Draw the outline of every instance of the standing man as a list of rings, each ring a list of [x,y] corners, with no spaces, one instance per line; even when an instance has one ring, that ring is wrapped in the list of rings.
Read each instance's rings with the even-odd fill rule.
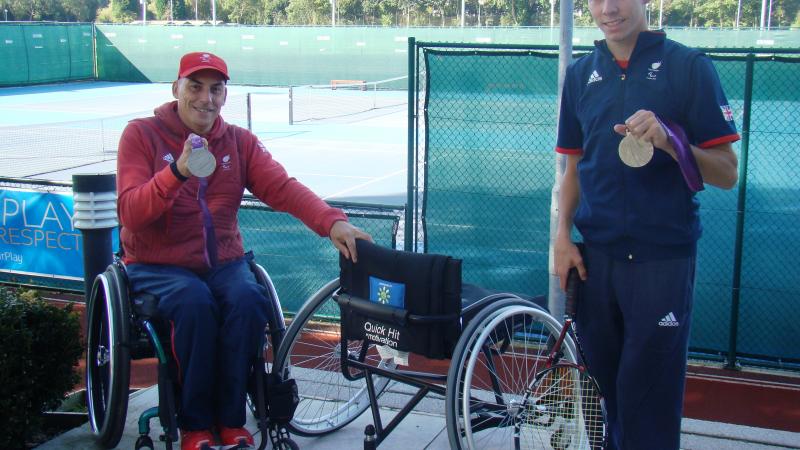
[[[589,10],[606,39],[596,42],[594,52],[577,60],[567,71],[560,110],[557,151],[568,156],[559,199],[560,214],[555,249],[555,266],[563,290],[569,268],[576,267],[585,284],[577,319],[590,371],[597,379],[606,399],[611,449],[678,449],[679,443],[695,270],[696,243],[701,234],[696,193],[705,183],[728,190],[737,182],[737,159],[730,144],[739,139],[730,109],[711,60],[703,54],[668,39],[662,31],[648,31],[645,15],[646,0],[588,0]],[[573,221],[584,238],[585,252],[581,254],[570,238]]]
[[[264,338],[269,305],[264,291],[248,268],[252,254],[245,254],[236,216],[245,188],[275,209],[291,213],[321,236],[328,236],[345,257],[356,259],[355,238],[371,239],[367,234],[349,224],[342,210],[332,208],[286,172],[250,131],[228,124],[219,116],[227,94],[228,69],[225,62],[214,54],[199,52],[182,56],[177,79],[171,87],[176,100],[156,108],[154,117],[131,121],[121,136],[118,158],[118,206],[125,263],[133,292],[148,292],[159,297],[158,313],[168,322],[171,339],[170,347],[178,367],[179,402],[178,413],[182,450],[200,450],[218,446],[225,449],[253,447],[253,437],[246,429],[246,388],[252,362]]]

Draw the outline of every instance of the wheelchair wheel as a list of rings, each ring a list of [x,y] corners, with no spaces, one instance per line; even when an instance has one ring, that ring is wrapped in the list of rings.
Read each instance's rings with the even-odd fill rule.
[[[276,355],[274,369],[278,373],[294,378],[298,387],[300,403],[288,428],[300,436],[317,436],[337,430],[347,425],[369,408],[369,398],[363,373],[351,372],[349,378],[343,376],[341,362],[341,348],[340,311],[332,296],[340,285],[337,279],[328,283],[306,302],[294,318]],[[383,362],[372,348],[366,355],[366,362],[385,368],[392,368]],[[380,396],[389,381],[382,377],[374,377],[376,391]],[[351,354],[358,354],[361,349],[361,341],[351,341],[347,344]]]
[[[515,448],[531,448],[530,428],[538,422],[529,418],[537,412],[527,407],[528,388],[540,371],[546,368],[548,354],[561,329],[560,323],[544,310],[520,300],[506,300],[489,306],[470,322],[459,340],[448,375],[446,410],[448,436],[452,449]],[[575,361],[574,344],[568,339],[563,347],[565,361]]]
[[[129,393],[130,361],[129,341],[130,325],[130,312],[126,282],[121,269],[113,264],[103,273],[98,275],[94,282],[88,306],[87,357],[86,365],[87,401],[90,422],[92,430],[99,444],[107,448],[113,448],[118,444],[124,429]]]

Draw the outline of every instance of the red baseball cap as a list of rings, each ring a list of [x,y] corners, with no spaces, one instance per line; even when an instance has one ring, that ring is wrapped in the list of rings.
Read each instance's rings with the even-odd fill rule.
[[[227,65],[221,58],[213,54],[206,52],[195,52],[186,54],[181,58],[178,75],[179,78],[184,78],[198,71],[206,69],[214,70],[220,73],[224,76],[225,80],[229,80]]]

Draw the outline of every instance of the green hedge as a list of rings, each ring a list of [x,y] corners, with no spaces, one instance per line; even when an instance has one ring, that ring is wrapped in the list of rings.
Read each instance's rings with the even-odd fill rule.
[[[24,292],[0,287],[0,379],[0,410],[5,418],[0,423],[0,448],[5,449],[25,448],[25,442],[34,439],[41,431],[43,411],[55,409],[79,380],[75,367],[83,351],[80,335],[79,317],[70,306],[59,308],[43,301],[35,291]]]

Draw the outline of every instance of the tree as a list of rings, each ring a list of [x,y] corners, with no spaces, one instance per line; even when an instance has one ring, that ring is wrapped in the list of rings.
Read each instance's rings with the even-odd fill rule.
[[[289,0],[289,4],[286,8],[288,23],[298,25],[318,25],[331,23],[331,7],[328,0]]]

